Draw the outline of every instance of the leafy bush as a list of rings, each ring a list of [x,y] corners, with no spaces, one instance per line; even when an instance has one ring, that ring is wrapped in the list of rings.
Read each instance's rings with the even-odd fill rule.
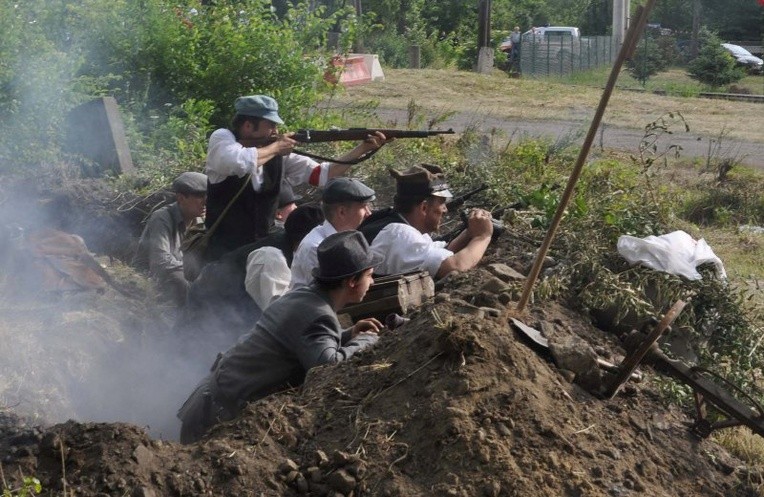
[[[631,58],[627,63],[627,67],[630,74],[644,85],[651,75],[656,74],[667,67],[667,62],[656,40],[650,36],[645,36],[637,46]]]
[[[692,78],[713,88],[718,88],[738,81],[745,77],[744,71],[736,66],[733,58],[721,45],[720,39],[714,34],[704,29],[701,33],[700,37],[703,42],[698,53],[698,57],[688,64],[688,75]]]

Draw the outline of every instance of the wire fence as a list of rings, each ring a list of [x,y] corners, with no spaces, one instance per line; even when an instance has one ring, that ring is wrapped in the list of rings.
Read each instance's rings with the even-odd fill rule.
[[[617,48],[614,46],[612,36],[596,36],[575,38],[567,35],[548,35],[541,37],[537,35],[525,34],[519,46],[509,54],[509,64],[511,72],[519,72],[525,77],[561,76],[602,66],[612,65],[617,55]]]

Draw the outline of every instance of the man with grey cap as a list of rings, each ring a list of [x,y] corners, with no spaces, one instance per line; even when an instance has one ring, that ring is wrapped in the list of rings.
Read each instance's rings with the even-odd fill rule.
[[[293,186],[308,183],[314,186],[323,186],[331,178],[343,176],[351,166],[337,163],[319,163],[309,158],[292,152],[296,142],[290,133],[278,135],[278,126],[284,122],[278,113],[278,104],[273,98],[263,95],[237,97],[234,106],[236,112],[230,129],[217,129],[209,138],[206,170],[210,182],[206,222],[209,229],[219,221],[211,233],[206,256],[208,260],[215,260],[222,254],[266,236],[273,225],[281,183],[286,180]],[[375,133],[337,160],[350,162],[380,147],[387,141],[383,134]]]
[[[440,167],[423,163],[402,173],[394,170],[389,171],[396,181],[396,191],[393,208],[376,212],[359,227],[375,251],[383,255],[385,259],[377,269],[377,274],[387,275],[405,273],[418,270],[426,270],[434,278],[441,278],[454,271],[464,271],[475,267],[481,260],[491,240],[493,229],[491,214],[483,209],[473,209],[468,216],[467,229],[448,244],[442,241],[434,241],[429,234],[438,231],[443,216],[447,211],[446,202],[452,197]]]
[[[322,208],[324,212],[325,222],[313,229],[301,242],[295,254],[291,269],[292,275],[290,285],[290,289],[300,288],[309,285],[313,279],[312,272],[318,266],[317,247],[325,238],[334,233],[347,230],[355,230],[371,214],[371,204],[375,199],[375,192],[357,179],[343,177],[329,180],[322,194]]]
[[[185,303],[189,283],[184,275],[183,260],[181,245],[184,233],[191,227],[202,222],[204,216],[207,191],[207,176],[198,172],[184,172],[175,179],[172,185],[176,201],[153,212],[149,217],[139,241],[133,264],[140,269],[147,271],[157,282],[161,297],[176,305],[181,306]]]
[[[335,364],[348,359],[357,352],[376,343],[382,324],[373,318],[358,321],[352,327],[342,330],[336,312],[348,304],[361,302],[373,281],[372,273],[381,258],[370,249],[362,234],[356,231],[344,231],[328,236],[318,248],[319,267],[314,270],[315,281],[313,285],[287,293],[267,308],[251,333],[217,359],[209,374],[197,387],[178,412],[178,417],[183,421],[180,437],[181,443],[191,443],[198,440],[213,426],[219,422],[233,419],[247,403],[277,392],[302,384],[309,369],[322,364]]]

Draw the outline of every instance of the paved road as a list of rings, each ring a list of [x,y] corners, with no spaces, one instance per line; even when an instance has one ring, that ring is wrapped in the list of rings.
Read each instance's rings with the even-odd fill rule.
[[[565,121],[541,120],[509,121],[482,115],[465,113],[456,115],[438,124],[437,129],[446,129],[450,127],[459,132],[469,127],[477,126],[484,130],[498,129],[503,131],[509,137],[542,137],[554,140],[568,140],[581,145],[592,121]],[[671,127],[674,134],[661,136],[658,147],[663,150],[672,144],[682,146],[680,156],[687,158],[699,158],[705,161],[709,154],[709,148],[716,153],[713,157],[732,157],[747,165],[764,171],[764,143],[760,143],[723,138],[719,144],[718,136],[706,136],[685,132],[679,122]],[[605,124],[603,133],[601,125],[592,146],[626,151],[636,154],[644,134],[642,130],[615,127]],[[381,119],[402,123],[407,122],[407,114],[406,110],[388,109],[377,109],[377,113]]]

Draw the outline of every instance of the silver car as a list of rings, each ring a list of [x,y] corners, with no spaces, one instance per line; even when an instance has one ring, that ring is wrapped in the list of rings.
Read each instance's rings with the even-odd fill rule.
[[[733,57],[736,60],[737,64],[745,68],[750,74],[761,74],[764,70],[764,60],[751,54],[749,51],[742,47],[737,45],[726,43],[722,43],[722,45]]]

